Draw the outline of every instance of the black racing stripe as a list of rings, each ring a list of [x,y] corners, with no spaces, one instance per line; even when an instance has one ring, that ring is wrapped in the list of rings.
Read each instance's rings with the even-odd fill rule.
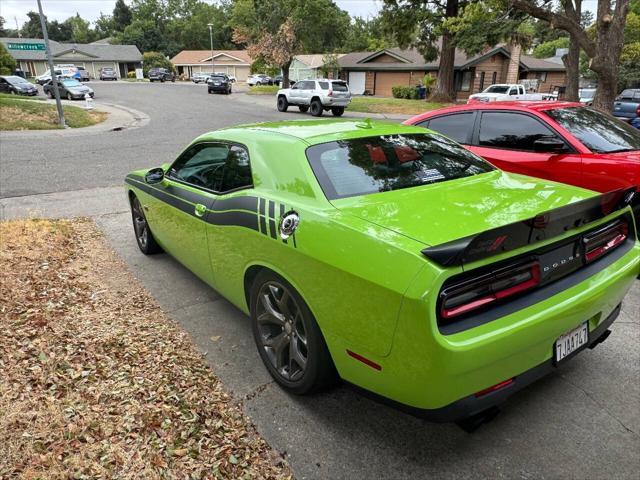
[[[283,217],[285,212],[285,208],[284,204],[281,203],[280,206],[280,221],[281,221]],[[287,239],[282,239],[283,243],[288,244]]]
[[[162,190],[152,187],[144,183],[127,178],[125,182],[164,202],[188,214],[195,216],[194,206],[181,198],[177,198],[168,194]]]
[[[236,210],[246,210],[254,212],[257,210],[258,202],[258,197],[248,196],[240,196],[227,199],[218,199],[215,201],[212,209],[215,211]]]
[[[201,203],[202,204],[208,204],[210,200],[210,197],[208,197],[204,194],[193,192],[182,187],[177,185],[168,185],[164,188],[166,192],[179,197],[193,204]]]
[[[259,211],[260,215],[266,215],[265,210],[265,202],[266,202],[264,198],[260,198],[259,201]]]
[[[275,218],[275,204],[274,202],[270,200],[269,203],[269,218],[271,219]]]
[[[144,177],[140,175],[134,174],[128,174],[126,177],[126,179],[138,180],[140,181],[144,180]]]
[[[236,226],[249,228],[258,231],[258,217],[255,213],[245,212],[237,212],[233,211],[227,212],[212,212],[210,211],[206,219],[207,223],[219,226]]]
[[[271,236],[274,239],[276,239],[276,227],[274,219],[269,219],[270,230]]]
[[[266,220],[266,218],[265,217],[261,215],[260,218],[260,228],[262,233],[266,235],[268,235]]]

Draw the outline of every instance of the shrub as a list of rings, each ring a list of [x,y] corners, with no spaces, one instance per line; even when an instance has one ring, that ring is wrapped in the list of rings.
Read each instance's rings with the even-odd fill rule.
[[[128,71],[127,76],[127,78],[131,79],[135,79],[136,78],[136,74],[135,71]]]
[[[5,44],[0,44],[0,75],[12,75],[17,66],[17,62],[15,60],[8,51],[4,45]]]
[[[157,52],[145,52],[143,55],[143,64],[144,76],[147,77],[150,68],[165,68],[174,73],[175,68],[171,61],[161,53]]]
[[[416,87],[407,86],[392,86],[392,94],[394,98],[405,99],[418,99],[418,94]]]

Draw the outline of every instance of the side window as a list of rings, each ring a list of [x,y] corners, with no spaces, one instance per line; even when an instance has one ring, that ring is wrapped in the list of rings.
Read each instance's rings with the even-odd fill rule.
[[[429,128],[450,138],[459,143],[469,143],[469,137],[473,127],[474,112],[466,112],[463,113],[448,115],[432,118],[430,120],[418,125],[425,127],[427,122]]]
[[[321,89],[326,90],[330,89],[329,88],[329,82],[318,82]]]
[[[511,87],[510,92],[509,90],[509,95],[518,95],[518,87]]]
[[[193,146],[180,157],[172,166],[169,171],[169,177],[197,186],[216,191],[222,177],[223,169],[229,153],[229,146],[221,144],[199,144]]]
[[[228,157],[225,163],[223,172],[221,185],[219,188],[219,192],[226,192],[241,188],[253,186],[249,157],[247,150],[242,147],[233,145],[230,149]]]
[[[554,132],[539,121],[527,115],[504,112],[483,112],[481,118],[479,136],[479,145],[485,147],[508,149],[527,151],[534,151],[534,142],[541,138],[553,138],[561,140]]]

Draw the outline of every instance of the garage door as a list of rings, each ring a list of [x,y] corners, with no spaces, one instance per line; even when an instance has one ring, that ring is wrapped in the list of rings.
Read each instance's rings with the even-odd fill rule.
[[[411,77],[409,72],[376,72],[375,87],[375,95],[392,97],[392,87],[398,85],[407,86],[411,86]]]
[[[349,72],[348,82],[351,93],[354,94],[360,95],[364,93],[365,89],[366,72]]]

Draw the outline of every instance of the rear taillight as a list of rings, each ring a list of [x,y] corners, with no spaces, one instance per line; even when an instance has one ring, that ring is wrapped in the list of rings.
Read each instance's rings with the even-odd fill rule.
[[[333,91],[331,90],[328,91],[328,96],[331,97],[333,96]]]
[[[621,244],[627,239],[629,231],[629,225],[624,221],[620,220],[608,225],[601,229],[588,235],[583,238],[584,254],[585,261],[588,263],[592,262],[614,249]]]
[[[640,103],[636,109],[636,115],[639,116],[640,116]]]
[[[507,298],[524,292],[537,286],[540,282],[540,266],[537,260],[525,263],[509,266],[493,272],[447,287],[441,292],[440,301],[440,315],[442,319],[448,320],[468,313]]]

